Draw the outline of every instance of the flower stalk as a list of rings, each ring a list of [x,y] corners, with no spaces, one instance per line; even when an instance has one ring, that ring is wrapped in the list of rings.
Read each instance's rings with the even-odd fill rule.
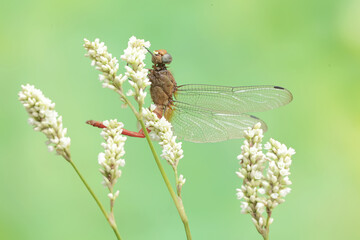
[[[187,238],[187,240],[191,240],[192,239],[188,220],[180,195],[177,196],[174,191],[162,165],[151,140],[150,136],[146,130],[145,124],[144,123],[142,119],[139,121],[141,125],[150,148],[163,179],[168,190],[172,198],[177,209],[184,226]]]
[[[96,195],[86,181],[74,163],[70,158],[70,160],[69,162],[79,177],[89,192],[95,201],[106,219],[110,225],[114,232],[118,240],[121,240],[121,238],[118,230],[113,218],[113,216],[107,214],[106,210],[105,209]]]
[[[125,160],[121,158],[123,157],[125,153],[124,146],[126,138],[125,136],[121,135],[123,126],[122,122],[117,122],[117,120],[112,120],[108,121],[104,121],[103,124],[106,126],[101,133],[101,135],[105,140],[106,142],[101,144],[104,148],[104,152],[101,152],[98,157],[98,161],[101,167],[100,171],[103,176],[103,185],[108,188],[109,192],[108,196],[110,200],[110,211],[108,216],[109,222],[112,227],[116,228],[116,223],[114,215],[114,204],[116,199],[119,195],[119,189],[114,193],[114,186],[122,173],[120,167],[125,167]]]

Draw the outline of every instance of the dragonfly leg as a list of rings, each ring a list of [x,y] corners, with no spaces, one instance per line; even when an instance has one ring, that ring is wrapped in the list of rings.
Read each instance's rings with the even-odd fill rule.
[[[123,129],[122,134],[125,135],[133,137],[141,138],[145,138],[145,135],[142,129],[141,128],[139,132],[130,131],[125,129]],[[150,132],[149,130],[146,131]]]
[[[86,121],[86,124],[92,125],[92,126],[100,128],[106,128],[106,126],[101,122],[93,120],[90,120]]]
[[[141,128],[139,132],[130,131],[125,129],[123,129],[122,134],[128,136],[140,138],[144,138],[146,136]],[[106,128],[106,127],[102,122],[91,120],[90,120],[86,122],[86,123],[95,127],[102,128]],[[147,129],[148,133],[149,132],[151,131]]]

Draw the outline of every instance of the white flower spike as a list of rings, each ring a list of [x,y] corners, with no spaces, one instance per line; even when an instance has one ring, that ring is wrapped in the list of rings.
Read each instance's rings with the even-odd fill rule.
[[[109,89],[122,91],[122,85],[124,81],[126,81],[127,77],[121,74],[117,76],[117,72],[119,68],[119,64],[117,58],[112,56],[112,54],[108,53],[107,48],[104,43],[97,39],[93,42],[92,42],[84,38],[84,46],[88,53],[84,55],[88,57],[92,60],[92,65],[98,70],[102,72],[99,76],[100,81],[102,82],[102,86]]]
[[[150,130],[150,135],[154,140],[159,140],[162,147],[162,153],[161,157],[162,157],[172,166],[174,170],[176,169],[180,159],[184,158],[183,157],[182,142],[176,142],[176,137],[173,133],[171,123],[169,122],[163,117],[160,120],[157,116],[153,111],[156,107],[153,105],[148,109],[143,109],[143,114],[146,128]]]
[[[284,198],[291,190],[288,186],[292,184],[289,178],[290,173],[291,157],[295,154],[295,150],[291,148],[288,149],[285,145],[278,142],[272,139],[264,145],[267,151],[266,156],[262,151],[262,145],[263,131],[259,122],[253,128],[249,128],[245,133],[245,138],[244,145],[240,147],[242,151],[238,158],[241,167],[237,173],[239,178],[243,179],[243,183],[240,189],[236,189],[236,196],[241,202],[242,213],[248,213],[252,216],[252,220],[259,233],[264,236],[268,236],[269,230],[269,225],[274,221],[271,217],[272,210],[281,203],[285,202]],[[267,219],[264,214],[266,211]],[[263,173],[266,168],[266,174]]]
[[[125,94],[128,96],[134,96],[135,100],[139,103],[141,109],[147,94],[144,89],[151,84],[147,76],[149,71],[145,67],[144,60],[147,52],[146,48],[150,48],[150,42],[146,41],[146,42],[142,39],[138,39],[133,36],[129,39],[128,48],[124,50],[124,54],[120,57],[128,64],[125,67],[126,71],[124,75],[122,74],[116,75],[119,68],[119,64],[117,58],[112,56],[112,54],[108,53],[107,48],[104,43],[97,39],[94,42],[84,39],[84,46],[87,51],[85,55],[92,60],[92,64],[95,68],[103,73],[99,75],[99,80],[103,83],[103,87],[112,89],[123,95],[122,84],[127,80],[134,90],[130,90]],[[122,97],[122,101],[124,101],[126,107],[126,103]]]
[[[124,50],[124,54],[121,57],[122,60],[126,61],[129,66],[125,66],[126,71],[125,75],[129,80],[130,85],[134,88],[135,92],[128,92],[128,94],[134,96],[136,101],[137,101],[141,107],[144,103],[145,98],[147,94],[144,89],[151,84],[148,78],[148,69],[145,68],[144,60],[147,52],[146,48],[150,48],[150,42],[146,42],[142,39],[137,39],[136,37],[132,36],[129,40],[128,44],[128,48]]]
[[[175,174],[176,179],[176,183],[177,193],[180,198],[181,196],[181,190],[186,180],[183,175],[178,176],[177,168],[180,160],[183,158],[182,142],[176,142],[176,137],[173,132],[171,124],[163,117],[159,120],[158,116],[153,112],[157,106],[151,105],[150,109],[143,109],[143,115],[145,123],[146,128],[151,131],[149,136],[154,140],[160,141],[159,143],[162,148],[162,153],[161,157],[164,158],[173,169]]]
[[[105,140],[105,143],[100,144],[104,147],[104,152],[100,153],[98,157],[98,162],[103,168],[99,170],[103,176],[103,185],[109,188],[109,190],[112,192],[108,195],[110,199],[114,200],[120,194],[117,192],[113,195],[113,188],[118,179],[121,175],[120,167],[125,167],[125,160],[121,158],[124,156],[125,152],[124,148],[126,137],[121,134],[122,132],[123,125],[121,122],[117,122],[117,120],[111,120],[109,121],[104,121],[103,124],[107,127],[102,130],[101,135]]]
[[[44,133],[48,139],[46,143],[50,152],[55,150],[57,154],[62,156],[68,161],[70,161],[70,138],[65,136],[68,129],[63,128],[62,119],[54,109],[56,104],[49,99],[44,96],[41,90],[37,89],[32,85],[26,84],[28,85],[22,85],[22,89],[18,95],[21,102],[24,106],[29,115],[29,119],[28,120],[29,124],[33,126],[35,131],[39,131]]]

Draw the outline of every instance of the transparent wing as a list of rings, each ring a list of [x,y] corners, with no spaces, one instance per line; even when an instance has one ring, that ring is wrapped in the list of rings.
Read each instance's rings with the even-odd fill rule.
[[[226,114],[209,111],[199,107],[179,102],[176,102],[172,109],[173,109],[170,120],[174,129],[176,137],[188,141],[200,143],[224,141],[230,139],[238,139],[244,137],[244,132],[248,127],[252,127],[255,123],[261,122],[263,130],[266,131],[267,127],[263,121],[251,115],[243,114]]]
[[[287,104],[292,100],[292,96],[291,92],[284,88],[275,86],[255,86],[233,87],[211,85],[191,84],[186,85],[182,85],[178,87],[175,93],[175,101],[178,101],[203,108],[213,112],[233,114],[238,114],[264,111],[276,108]]]

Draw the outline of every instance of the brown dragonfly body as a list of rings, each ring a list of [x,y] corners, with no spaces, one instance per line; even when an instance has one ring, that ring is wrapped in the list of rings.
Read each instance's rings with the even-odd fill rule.
[[[153,69],[150,69],[148,76],[151,83],[150,91],[151,97],[154,103],[157,107],[154,112],[160,117],[165,114],[165,118],[169,120],[169,117],[165,110],[167,109],[171,109],[171,105],[173,102],[173,96],[176,90],[177,84],[171,72],[167,69],[165,64],[171,63],[172,59],[171,55],[168,54],[166,50],[156,50],[156,54],[152,54]]]
[[[166,64],[170,64],[172,60],[171,55],[165,50],[158,50],[153,54],[148,50],[152,57],[153,68],[149,70],[148,77],[151,82],[150,92],[152,100],[156,106],[155,112],[159,118],[163,116],[172,123],[176,136],[187,141],[202,143],[207,142],[217,142],[232,139],[242,138],[246,129],[260,122],[264,131],[268,130],[264,121],[248,113],[265,111],[285,105],[292,101],[292,94],[284,88],[272,85],[235,87],[195,84],[190,84],[178,86],[171,72],[167,69]],[[141,129],[140,132],[134,132],[123,129],[123,134],[134,137],[145,137]],[[105,126],[101,122],[89,121],[87,123],[97,127],[104,128]]]

